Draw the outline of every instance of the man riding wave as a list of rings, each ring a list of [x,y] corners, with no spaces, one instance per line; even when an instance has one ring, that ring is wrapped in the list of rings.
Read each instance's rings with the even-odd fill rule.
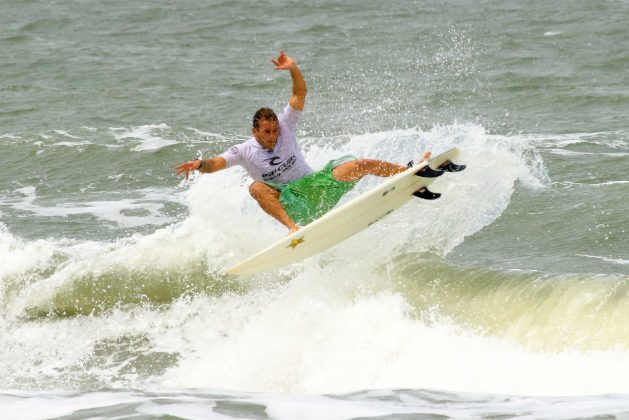
[[[212,173],[236,165],[243,166],[254,181],[249,188],[250,193],[263,210],[288,228],[291,233],[321,216],[333,208],[345,193],[351,190],[361,178],[367,175],[388,177],[405,171],[408,167],[385,161],[369,159],[358,159],[350,155],[331,161],[321,170],[315,172],[305,160],[296,139],[295,129],[304,108],[307,91],[305,79],[295,60],[283,52],[273,61],[276,70],[286,70],[290,72],[292,83],[292,94],[287,105],[278,117],[271,108],[261,108],[254,114],[252,131],[253,137],[238,145],[232,147],[220,155],[209,159],[195,160],[180,164],[176,169],[176,174],[185,173],[187,180],[190,171],[196,170],[205,173]],[[429,158],[431,153],[426,151],[421,161]]]

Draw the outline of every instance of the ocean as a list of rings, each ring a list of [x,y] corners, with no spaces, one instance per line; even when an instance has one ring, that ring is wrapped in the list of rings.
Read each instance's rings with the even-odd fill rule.
[[[626,0],[331,1],[109,0],[0,0],[0,419],[376,419],[405,420],[418,418],[629,419],[629,225],[626,200],[629,195],[629,4]],[[405,163],[429,150],[436,154],[457,146],[467,171],[437,179],[430,189],[443,194],[435,203],[416,199],[344,243],[300,263],[260,275],[235,278],[223,270],[286,235],[286,229],[266,215],[248,194],[250,180],[241,168],[194,176],[187,182],[173,172],[178,163],[219,154],[251,135],[251,115],[262,105],[281,111],[291,94],[290,76],[270,63],[283,50],[298,61],[308,84],[308,96],[297,134],[307,160],[315,168],[346,154]],[[383,181],[369,176],[342,200],[347,201]]]

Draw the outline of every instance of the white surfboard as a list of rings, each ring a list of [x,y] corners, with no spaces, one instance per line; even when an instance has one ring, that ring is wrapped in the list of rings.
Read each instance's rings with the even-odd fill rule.
[[[444,171],[438,168],[454,159],[458,154],[458,148],[453,148],[424,162],[411,167],[404,172],[386,179],[383,183],[348,202],[332,210],[323,216],[297,231],[281,239],[274,244],[227,270],[230,274],[243,275],[260,273],[291,264],[302,260],[329,248],[363,230],[398,208],[411,199],[418,190],[424,191],[425,198],[431,199],[438,198],[438,194],[433,194],[423,189],[433,182],[437,176],[441,175]],[[465,166],[447,165],[443,167],[449,172],[462,170]]]

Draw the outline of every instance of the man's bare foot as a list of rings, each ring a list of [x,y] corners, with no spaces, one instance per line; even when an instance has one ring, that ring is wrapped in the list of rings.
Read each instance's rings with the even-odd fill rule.
[[[421,160],[420,159],[420,163],[425,161],[429,159],[432,153],[431,151],[426,151],[428,152],[425,152]]]
[[[295,225],[294,227],[289,228],[289,235],[299,230],[300,228],[300,227]]]

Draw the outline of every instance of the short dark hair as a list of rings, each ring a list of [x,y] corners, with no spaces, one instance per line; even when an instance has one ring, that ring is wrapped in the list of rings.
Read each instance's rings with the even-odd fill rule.
[[[278,121],[278,117],[272,109],[268,108],[259,108],[255,113],[253,117],[253,127],[257,129],[259,128],[259,123],[261,120]]]

